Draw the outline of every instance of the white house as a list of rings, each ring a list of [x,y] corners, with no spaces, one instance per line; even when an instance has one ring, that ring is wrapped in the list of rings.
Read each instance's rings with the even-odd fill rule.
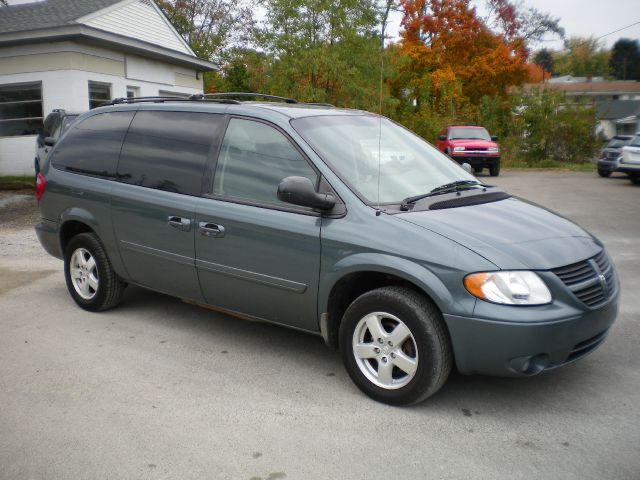
[[[43,119],[54,107],[73,111],[85,111],[107,100],[119,97],[173,95],[186,96],[203,91],[202,72],[213,70],[214,65],[197,57],[152,0],[45,0],[37,2],[0,7],[0,175],[32,175],[36,133],[43,125]]]

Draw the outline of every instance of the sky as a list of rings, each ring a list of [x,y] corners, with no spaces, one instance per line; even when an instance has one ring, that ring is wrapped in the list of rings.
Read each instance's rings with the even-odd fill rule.
[[[525,6],[533,7],[543,12],[547,12],[560,19],[561,26],[565,28],[567,37],[576,36],[593,36],[598,37],[640,21],[640,0],[521,0]],[[619,32],[607,36],[601,39],[602,45],[609,48],[620,38],[640,39],[640,22],[634,26]],[[552,38],[537,45],[532,45],[533,49],[539,49],[544,47],[557,50],[562,48],[562,40]],[[401,15],[396,13],[393,17],[389,30],[390,35],[397,36],[400,26]],[[9,0],[9,4],[25,3],[33,0]],[[478,5],[482,4],[482,0],[472,0]]]

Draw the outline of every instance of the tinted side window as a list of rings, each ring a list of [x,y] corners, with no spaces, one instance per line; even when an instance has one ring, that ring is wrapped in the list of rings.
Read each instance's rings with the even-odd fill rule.
[[[277,188],[282,179],[291,176],[301,176],[309,178],[315,185],[317,181],[317,174],[283,134],[271,127],[262,123],[243,119],[231,119],[223,140],[215,172],[213,194],[237,198],[254,202],[292,207],[293,206],[277,199]]]
[[[115,177],[118,158],[125,133],[134,115],[133,111],[125,112],[110,112],[98,114],[87,118],[75,125],[64,139],[55,149],[52,160],[52,165],[57,168],[78,173],[107,177]]]
[[[120,181],[131,184],[179,193],[193,195],[200,195],[205,163],[213,140],[222,126],[223,116],[215,114],[190,112],[158,111],[138,111],[127,134],[118,166],[118,177]]]

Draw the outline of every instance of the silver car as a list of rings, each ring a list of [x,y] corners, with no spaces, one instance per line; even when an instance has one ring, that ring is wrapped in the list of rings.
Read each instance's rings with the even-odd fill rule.
[[[639,186],[640,182],[640,132],[636,134],[628,145],[623,147],[621,157],[619,163],[618,171],[628,174],[631,182]]]

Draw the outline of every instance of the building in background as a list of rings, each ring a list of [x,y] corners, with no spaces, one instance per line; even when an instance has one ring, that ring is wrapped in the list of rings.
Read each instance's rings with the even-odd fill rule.
[[[43,118],[55,108],[77,111],[85,111],[113,98],[122,97],[167,95],[187,96],[203,92],[202,73],[215,69],[212,63],[197,58],[152,0],[46,0],[38,2],[0,7],[0,175],[32,175],[36,133],[43,127]]]
[[[599,130],[606,138],[610,138],[616,135],[633,135],[640,131],[640,100],[612,100],[599,103],[597,107],[596,116],[599,122],[598,126]]]

